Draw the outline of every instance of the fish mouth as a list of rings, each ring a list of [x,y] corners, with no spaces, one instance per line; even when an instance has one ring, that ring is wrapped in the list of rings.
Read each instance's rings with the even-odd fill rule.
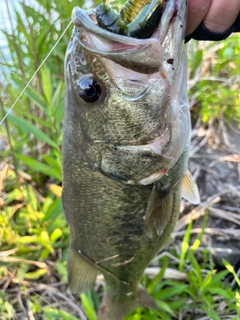
[[[185,23],[185,10],[183,8],[185,1],[175,0],[167,0],[162,16],[158,25],[149,39],[138,39],[131,37],[117,34],[109,31],[98,26],[95,11],[86,11],[78,7],[73,8],[72,17],[75,28],[73,32],[81,46],[87,50],[100,56],[109,59],[126,68],[146,74],[151,74],[159,71],[162,65],[164,57],[163,48],[165,39],[171,25],[177,21],[180,29],[184,27]],[[171,41],[175,43],[175,47],[179,48],[179,42],[183,40],[183,36],[184,32],[178,32],[174,30]],[[172,56],[167,59],[169,64],[171,64]]]

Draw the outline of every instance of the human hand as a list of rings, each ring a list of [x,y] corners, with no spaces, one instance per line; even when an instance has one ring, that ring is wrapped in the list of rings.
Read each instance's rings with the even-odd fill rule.
[[[187,39],[194,38],[198,40],[220,40],[224,39],[228,36],[235,31],[240,31],[240,14],[239,16],[240,8],[240,0],[228,0],[230,1],[222,0],[188,0],[188,4],[187,25],[186,33]],[[235,19],[239,18],[238,20]]]

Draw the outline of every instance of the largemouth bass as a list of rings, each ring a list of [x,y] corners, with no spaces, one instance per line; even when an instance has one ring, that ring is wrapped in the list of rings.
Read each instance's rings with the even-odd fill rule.
[[[187,62],[183,44],[184,40],[186,15],[186,0],[168,0],[160,21],[155,31],[149,39],[137,39],[112,33],[97,25],[95,11],[85,11],[79,8],[73,9],[74,31],[67,50],[65,63],[66,91],[63,149],[63,207],[70,227],[71,241],[68,262],[69,285],[72,293],[80,293],[93,288],[98,273],[102,273],[105,278],[107,290],[99,311],[99,319],[110,320],[118,320],[138,306],[156,306],[144,289],[139,286],[140,277],[151,260],[159,250],[163,248],[171,234],[178,219],[182,192],[189,200],[197,201],[196,189],[187,171],[190,123],[186,84]]]

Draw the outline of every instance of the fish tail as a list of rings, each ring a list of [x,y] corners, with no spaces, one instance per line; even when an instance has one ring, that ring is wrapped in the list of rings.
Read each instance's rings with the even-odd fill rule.
[[[135,309],[141,307],[148,307],[152,308],[157,309],[158,307],[156,303],[153,299],[142,286],[139,286],[138,291],[134,294],[128,293],[124,298],[120,299],[115,299],[107,292],[104,297],[101,305],[98,312],[98,320],[123,320],[125,316],[131,312]]]
[[[84,260],[84,259],[78,251],[71,247],[70,247],[68,259],[68,281],[70,289],[72,293],[79,293],[79,294],[89,290],[93,288],[95,284],[96,278],[98,274],[98,270],[94,268],[94,267]]]

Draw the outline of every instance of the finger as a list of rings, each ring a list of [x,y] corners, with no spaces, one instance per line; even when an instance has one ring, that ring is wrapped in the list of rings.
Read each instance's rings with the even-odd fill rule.
[[[187,23],[186,34],[187,36],[191,34],[199,25],[204,19],[206,16],[213,0],[188,0],[188,4]],[[239,0],[235,0],[237,1]]]
[[[219,33],[227,31],[233,24],[235,21],[240,11],[240,1],[238,0],[232,0],[228,2],[225,0],[212,0],[212,1],[211,5],[207,14],[203,20],[204,24],[210,31]]]

